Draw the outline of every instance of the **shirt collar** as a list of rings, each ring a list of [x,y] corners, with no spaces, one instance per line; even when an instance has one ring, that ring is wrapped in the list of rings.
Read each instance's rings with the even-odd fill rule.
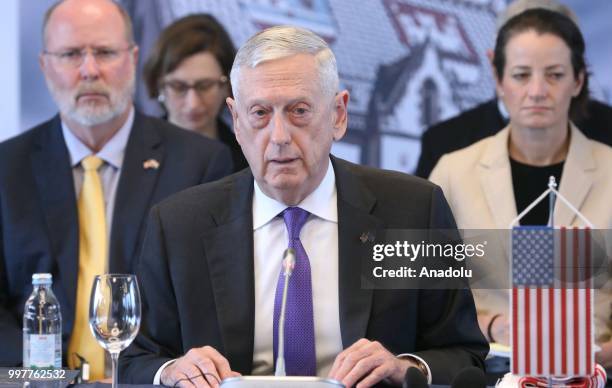
[[[125,151],[135,116],[133,106],[124,124],[96,155],[109,164],[118,169],[122,167]],[[75,136],[63,120],[61,124],[64,138],[69,153],[71,166],[75,167],[86,157],[92,154],[92,151]]]
[[[337,223],[338,219],[337,212],[337,193],[335,181],[335,175],[332,164],[330,159],[325,176],[317,188],[302,201],[297,206],[320,218]],[[253,214],[253,229],[256,230],[268,223],[280,213],[285,210],[288,206],[266,195],[260,188],[256,181],[254,181]]]

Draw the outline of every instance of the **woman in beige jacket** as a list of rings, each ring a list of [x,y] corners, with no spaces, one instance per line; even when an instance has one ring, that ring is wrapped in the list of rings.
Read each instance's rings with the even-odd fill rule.
[[[512,18],[502,27],[498,35],[493,60],[498,95],[505,105],[510,117],[509,125],[496,135],[482,140],[464,149],[445,155],[432,172],[430,180],[442,187],[460,229],[507,229],[514,218],[547,188],[548,178],[552,174],[560,183],[559,190],[597,229],[610,229],[612,225],[612,148],[586,138],[569,120],[569,110],[580,109],[588,96],[588,77],[584,57],[584,41],[578,27],[568,18],[558,13],[541,9],[531,9]],[[507,290],[484,290],[474,290],[481,328],[499,342],[508,344],[508,312],[509,298]],[[598,353],[597,361],[608,367],[612,366],[611,315],[611,298],[609,292],[599,290],[596,294],[596,340],[603,350]],[[558,200],[554,212],[554,224],[560,226],[584,225],[582,220]],[[544,201],[520,221],[524,225],[547,225],[549,216],[548,201]]]

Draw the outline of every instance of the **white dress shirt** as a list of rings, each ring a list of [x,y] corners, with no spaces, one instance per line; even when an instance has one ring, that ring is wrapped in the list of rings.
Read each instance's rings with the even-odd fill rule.
[[[297,206],[311,213],[300,233],[300,239],[309,258],[311,269],[315,343],[318,376],[326,377],[332,366],[335,358],[342,349],[339,315],[338,268],[338,228],[337,197],[334,171],[330,160],[325,175],[320,185]],[[269,197],[254,182],[253,211],[255,295],[255,318],[253,366],[253,374],[273,375],[273,318],[275,294],[282,263],[283,253],[288,246],[288,234],[283,218],[278,216],[287,206]]]

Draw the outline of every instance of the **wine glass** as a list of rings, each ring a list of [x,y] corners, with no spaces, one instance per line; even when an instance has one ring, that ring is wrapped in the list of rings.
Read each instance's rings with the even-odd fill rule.
[[[138,333],[141,317],[141,306],[139,289],[136,276],[125,274],[105,274],[96,276],[93,283],[90,301],[89,320],[90,327],[94,336],[101,346],[110,353],[112,364],[112,388],[117,388],[117,368],[119,353],[131,343]]]

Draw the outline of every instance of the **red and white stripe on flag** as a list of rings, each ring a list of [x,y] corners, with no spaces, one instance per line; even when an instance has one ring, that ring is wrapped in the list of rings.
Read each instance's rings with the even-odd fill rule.
[[[590,229],[576,227],[571,229],[563,228],[554,231],[554,281],[550,286],[517,284],[514,277],[510,308],[511,312],[511,337],[512,351],[511,370],[514,375],[545,376],[589,376],[595,372],[595,366],[593,346],[594,340],[593,317],[593,286],[590,274],[591,246]],[[516,266],[515,249],[513,244],[513,266]],[[517,237],[513,232],[513,240]]]

